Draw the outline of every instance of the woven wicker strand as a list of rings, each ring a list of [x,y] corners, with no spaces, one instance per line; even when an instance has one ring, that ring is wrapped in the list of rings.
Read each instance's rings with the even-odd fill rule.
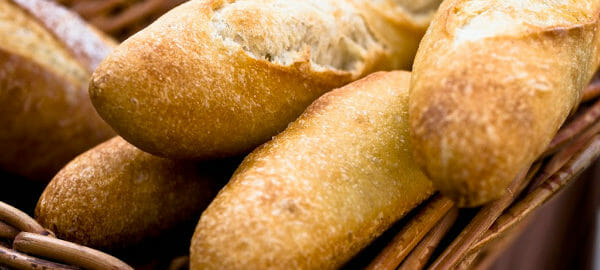
[[[577,178],[577,176],[581,173],[600,157],[600,135],[596,135],[569,163],[531,193],[511,207],[506,213],[499,217],[494,225],[492,230],[488,231],[478,242],[473,245],[472,250],[476,250],[486,246],[486,244],[501,236],[505,232],[518,224],[560,191],[568,184]]]
[[[5,247],[0,246],[0,263],[15,269],[30,270],[46,269],[59,270],[69,270],[82,269],[77,267],[52,262],[27,255],[10,249]]]
[[[113,269],[114,270],[133,270],[133,268],[116,258],[105,253],[83,246],[62,240],[42,235],[25,232],[21,232],[15,238],[13,244],[15,250],[42,257],[50,258],[84,268],[84,269],[95,270]]]
[[[527,186],[527,171],[523,171],[516,178],[508,189],[507,194],[501,198],[483,207],[470,223],[435,262],[430,269],[453,269],[471,245],[475,242],[491,227],[493,223],[514,200],[519,193]]]
[[[546,156],[554,153],[560,148],[564,146],[570,142],[574,137],[581,133],[588,128],[593,124],[597,123],[597,120],[600,116],[600,100],[598,100],[589,108],[583,113],[568,124],[567,128],[564,128],[559,131],[548,147],[548,150],[541,156]]]
[[[30,270],[35,269],[82,269],[98,270],[102,269],[123,270],[132,270],[133,268],[116,258],[102,252],[86,247],[55,238],[53,233],[45,229],[33,219],[23,212],[3,202],[0,202],[0,239],[12,241],[13,249],[11,249],[0,240],[0,266],[7,266],[16,269]],[[57,261],[55,262],[46,260],[48,259]],[[43,260],[37,257],[43,257]]]
[[[503,243],[500,246],[508,247],[504,238],[513,238],[520,233],[535,209],[539,208],[542,204],[558,193],[565,185],[578,178],[576,177],[593,163],[600,155],[600,135],[596,135],[592,141],[585,147],[562,169],[558,172],[542,186],[531,193],[524,199],[517,203],[497,220],[491,229],[476,243],[472,245],[466,253],[467,254],[457,269],[483,269],[493,263],[494,258],[498,256],[501,251],[494,247],[494,243],[498,242]],[[485,254],[491,258],[484,258],[480,264],[473,267],[463,268],[466,266],[473,266],[476,259],[484,251],[490,246],[495,250],[489,254]]]
[[[19,232],[19,230],[5,223],[0,221],[0,238],[5,239],[14,239]]]
[[[423,238],[450,210],[454,204],[450,199],[440,195],[436,195],[392,240],[367,268],[369,270],[395,269]]]
[[[482,270],[489,269],[493,264],[499,256],[517,240],[517,239],[525,229],[529,222],[521,222],[517,227],[512,230],[504,237],[500,238],[496,241],[492,243],[484,249],[477,251],[479,252],[468,253],[469,255],[465,257],[457,267],[457,269],[465,269]]]
[[[409,255],[398,269],[401,270],[407,270],[420,269],[424,268],[436,247],[445,235],[450,229],[458,217],[459,212],[457,208],[452,208],[444,217],[427,235]]]
[[[5,203],[0,201],[0,221],[21,231],[36,233],[44,235],[52,235],[52,233],[45,229],[34,220],[25,213]]]

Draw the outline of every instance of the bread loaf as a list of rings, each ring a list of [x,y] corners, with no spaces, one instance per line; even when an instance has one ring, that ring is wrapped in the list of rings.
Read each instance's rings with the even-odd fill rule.
[[[181,159],[206,159],[233,155],[248,152],[282,130],[302,112],[311,102],[324,93],[377,70],[408,68],[437,1],[420,1],[419,8],[415,8],[407,1],[377,0],[244,0],[234,1],[212,0],[192,0],[172,10],[148,27],[124,42],[102,63],[93,75],[90,92],[93,103],[100,114],[121,136],[144,151],[163,156]]]
[[[294,122],[284,131],[246,157],[230,181],[220,192],[201,217],[192,240],[191,253],[191,269],[331,269],[340,267],[391,225],[433,192],[432,185],[413,161],[408,136],[408,88],[410,76],[408,72],[380,72],[326,94],[317,100]]]
[[[87,90],[89,79],[94,68],[115,44],[88,26],[80,19],[65,9],[50,1],[0,0],[0,128],[0,169],[16,174],[39,180],[48,181],[61,167],[78,154],[114,135],[110,127],[103,122],[92,107]]]
[[[40,198],[35,211],[35,216],[42,226],[51,230],[60,238],[88,246],[104,249],[118,249],[128,247],[146,239],[154,237],[187,221],[197,219],[201,212],[208,204],[216,192],[217,185],[231,175],[233,168],[225,162],[216,162],[200,164],[172,161],[145,153],[129,144],[118,136],[77,157],[58,173],[47,187]]]
[[[454,199],[462,206],[476,206],[501,196],[518,173],[529,165],[541,154],[565,119],[578,104],[582,90],[593,74],[598,64],[600,1],[585,0],[581,1],[501,0],[487,1],[465,0],[448,0],[442,4],[421,44],[415,60],[410,97],[410,121],[416,159],[442,193]]]

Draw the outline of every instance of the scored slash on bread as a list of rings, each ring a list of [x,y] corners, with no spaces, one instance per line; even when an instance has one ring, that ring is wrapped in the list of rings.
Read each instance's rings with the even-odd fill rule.
[[[3,129],[0,133],[0,168],[9,172],[37,180],[48,181],[56,171],[75,156],[102,141],[114,135],[110,127],[99,118],[91,104],[86,90],[91,72],[102,58],[109,53],[114,43],[92,28],[72,13],[52,2],[47,1],[1,0],[0,5],[0,125]]]
[[[324,93],[375,71],[410,67],[417,45],[427,26],[432,10],[412,14],[406,9],[392,1],[326,0],[241,0],[237,1],[193,0],[173,9],[148,27],[128,39],[103,61],[93,76],[90,88],[91,99],[99,113],[121,136],[144,151],[171,158],[186,159],[207,159],[235,155],[250,151],[282,130],[302,112],[311,102]]]

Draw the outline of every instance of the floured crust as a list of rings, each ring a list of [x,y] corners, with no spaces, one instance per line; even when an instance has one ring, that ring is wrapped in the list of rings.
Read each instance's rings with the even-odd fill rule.
[[[591,0],[586,14],[572,6],[574,13],[567,13],[564,6],[540,9],[536,16],[531,9],[516,9],[526,2],[537,2],[540,6],[543,1],[464,1],[452,0],[443,3],[423,41],[416,57],[411,87],[410,108],[411,133],[417,161],[440,190],[464,206],[476,206],[501,196],[515,176],[528,166],[539,156],[563,122],[579,101],[581,91],[592,75],[598,64],[598,20],[600,4]],[[499,20],[506,30],[499,33],[495,25]]]
[[[89,74],[81,64],[74,59],[70,51],[58,40],[48,30],[26,11],[22,9],[11,1],[7,0],[2,0],[0,3],[0,26],[2,30],[0,37],[0,46],[3,50],[11,52],[30,59],[49,70],[53,70],[57,75],[69,80],[74,84],[84,85],[84,81],[88,78]]]
[[[40,198],[34,214],[42,226],[51,230],[60,238],[96,248],[107,249],[123,248],[138,243],[142,240],[158,236],[163,232],[183,222],[197,218],[215,193],[213,181],[220,181],[232,172],[214,165],[206,166],[189,163],[172,161],[147,154],[129,144],[118,136],[77,157],[61,170],[49,184]]]
[[[109,38],[99,31],[96,30],[77,15],[51,1],[10,0],[25,10],[41,23],[46,29],[52,33],[71,54],[83,67],[90,75],[103,58],[117,45],[115,41]]]
[[[433,192],[432,186],[411,158],[407,118],[409,73],[405,72],[375,73],[324,95],[309,106],[304,113],[283,132],[247,156],[225,188],[223,188],[201,217],[192,240],[190,263],[191,269],[334,269],[340,267],[392,224]]]
[[[147,28],[126,41],[102,63],[93,76],[90,92],[94,105],[104,119],[124,138],[144,150],[155,154],[174,158],[203,159],[234,155],[249,151],[283,129],[293,120],[315,99],[324,93],[376,70],[408,67],[420,35],[405,40],[413,47],[400,52],[394,51],[389,39],[381,39],[383,27],[370,27],[375,22],[384,25],[382,20],[362,9],[347,1],[291,1],[277,0],[235,1],[195,0],[175,8]],[[282,22],[290,18],[268,13],[288,8],[305,9],[294,13],[307,22]],[[314,34],[320,27],[305,26],[317,22],[327,22],[335,24],[321,27],[340,37],[329,42],[327,34]],[[369,28],[353,37],[353,32],[340,26],[345,19]],[[338,10],[332,17],[317,16],[321,10]],[[305,44],[297,48],[296,34],[306,36]],[[230,14],[230,8],[243,5],[250,6]],[[354,60],[340,59],[337,54],[351,55]],[[336,44],[353,47],[343,51]],[[331,50],[332,54],[319,52],[312,50]],[[396,31],[386,34],[400,38]],[[289,37],[289,52],[280,50],[286,48]]]
[[[544,31],[544,29],[561,27],[569,28],[575,25],[581,25],[595,22],[594,14],[589,11],[594,9],[592,1],[579,1],[567,0],[550,2],[535,0],[517,0],[495,1],[476,0],[470,1],[454,2],[453,6],[449,9],[446,24],[446,29],[454,38],[456,43],[467,41],[474,41],[488,37],[501,36],[517,36],[533,32]]]
[[[80,61],[84,55],[107,55],[111,45],[107,43],[102,45],[85,48],[78,46],[86,41],[86,37],[95,36],[102,40],[91,28],[82,31],[77,41],[67,44],[57,38],[53,29],[48,29],[42,21],[53,21],[48,17],[59,18],[47,25],[60,29],[85,27],[72,20],[65,9],[54,4],[48,4],[44,1],[12,1],[2,0],[0,4],[0,102],[0,126],[4,127],[0,135],[0,168],[6,171],[38,180],[47,181],[67,162],[78,154],[92,146],[114,135],[110,127],[100,119],[92,106],[86,90],[93,62]],[[20,4],[26,5],[24,9],[20,9]],[[35,14],[29,13],[31,9]]]

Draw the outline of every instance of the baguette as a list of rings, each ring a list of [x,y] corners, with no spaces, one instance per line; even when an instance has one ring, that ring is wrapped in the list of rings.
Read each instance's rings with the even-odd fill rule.
[[[186,222],[197,218],[216,193],[217,184],[230,176],[234,168],[228,168],[226,163],[217,162],[201,164],[173,161],[151,155],[139,150],[118,136],[77,157],[58,173],[46,188],[40,198],[35,211],[35,218],[43,226],[53,231],[59,238],[96,248],[107,250],[123,249],[139,243],[143,240],[158,236],[162,233]]]
[[[415,60],[410,97],[410,122],[416,160],[441,192],[457,201],[462,206],[477,206],[501,196],[517,174],[538,158],[566,118],[576,107],[581,97],[581,91],[591,78],[598,65],[598,41],[600,1],[567,1],[516,0],[504,1],[449,0],[442,4],[422,42]]]
[[[433,186],[412,160],[408,138],[407,106],[410,72],[377,73],[326,94],[317,100],[294,122],[284,131],[246,157],[231,179],[201,216],[192,240],[191,251],[191,269],[331,269],[340,267],[410,210],[433,193]]]
[[[102,63],[93,75],[90,87],[91,100],[99,113],[121,136],[144,151],[166,157],[181,159],[209,159],[247,153],[282,130],[302,112],[311,102],[324,93],[376,70],[408,68],[435,6],[420,4],[422,8],[413,12],[411,3],[404,1],[380,0],[376,1],[358,0],[192,0],[172,10],[148,27],[124,42]],[[436,3],[440,0],[420,1]]]
[[[98,116],[90,102],[87,90],[88,82],[92,72],[104,56],[115,46],[114,42],[98,33],[75,15],[50,1],[0,0],[0,127],[0,169],[36,180],[48,181],[61,167],[78,154],[114,135],[110,127]]]

